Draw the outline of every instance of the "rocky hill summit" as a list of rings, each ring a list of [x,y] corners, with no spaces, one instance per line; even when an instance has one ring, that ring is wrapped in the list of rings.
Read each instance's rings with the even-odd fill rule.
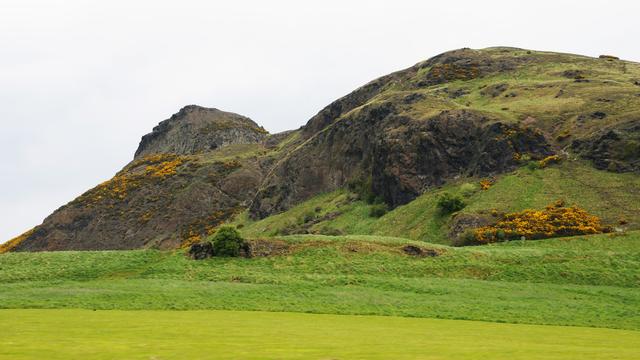
[[[496,179],[530,163],[553,157],[613,173],[640,173],[640,64],[609,57],[593,58],[583,56],[509,48],[490,48],[481,50],[461,49],[448,52],[371,82],[328,105],[298,130],[272,135],[251,120],[240,115],[194,105],[186,106],[143,137],[134,159],[113,178],[92,189],[53,213],[41,224],[4,247],[15,251],[156,248],[177,248],[211,234],[217,226],[240,216],[255,220],[271,217],[321,194],[359,185],[392,209],[411,202],[429,190],[463,179]],[[606,192],[606,185],[593,191]]]
[[[172,153],[173,154],[184,155],[210,151],[227,145],[238,144],[249,144],[261,142],[269,133],[247,117],[213,108],[207,108],[195,105],[190,105],[184,107],[170,118],[159,123],[151,133],[143,136],[138,149],[135,153],[136,158],[152,154]]]

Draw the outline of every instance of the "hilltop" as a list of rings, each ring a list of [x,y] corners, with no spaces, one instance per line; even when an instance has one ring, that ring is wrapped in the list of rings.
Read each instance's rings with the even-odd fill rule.
[[[640,64],[606,56],[599,58],[512,48],[491,48],[479,50],[465,49],[451,51],[375,80],[328,105],[298,130],[272,135],[251,120],[240,115],[197,106],[187,106],[143,137],[133,160],[117,174],[54,212],[39,226],[4,245],[3,251],[80,250],[177,248],[208,236],[222,223],[235,222],[249,236],[307,233],[316,234],[381,234],[446,244],[465,227],[480,225],[477,220],[491,211],[498,213],[543,207],[559,198],[585,209],[609,224],[631,229],[640,229],[640,178]],[[461,194],[468,206],[453,217],[435,213],[435,200],[444,191]],[[390,212],[371,218],[370,205],[362,197],[362,189]],[[546,165],[539,170],[526,166],[542,162]]]

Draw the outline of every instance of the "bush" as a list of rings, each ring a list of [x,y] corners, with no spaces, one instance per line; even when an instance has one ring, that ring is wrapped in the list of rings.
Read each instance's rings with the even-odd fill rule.
[[[231,226],[221,226],[211,240],[215,256],[232,257],[240,256],[241,252],[247,245],[245,241],[235,227]]]
[[[486,190],[490,189],[493,184],[492,180],[486,179],[484,179],[479,182],[481,190]]]
[[[584,210],[575,206],[565,207],[564,201],[558,201],[541,210],[524,210],[520,212],[505,215],[500,221],[493,225],[483,227],[475,229],[475,239],[481,243],[490,243],[523,238],[528,239],[540,239],[556,237],[594,234],[610,232],[611,228],[602,224],[601,220],[596,216],[591,215]]]
[[[471,183],[465,183],[460,186],[460,193],[461,193],[463,197],[469,197],[473,195],[477,190],[478,189],[476,185]]]
[[[305,213],[303,217],[300,219],[299,223],[300,225],[304,224],[309,223],[315,220],[317,216],[316,213],[312,212],[308,211],[310,212]]]
[[[383,199],[377,195],[373,191],[372,180],[370,176],[367,180],[357,179],[352,180],[347,183],[347,188],[351,191],[357,194],[359,200],[365,201],[368,204],[378,204],[383,202]]]
[[[388,208],[386,204],[382,203],[381,204],[379,203],[380,204],[375,204],[371,206],[369,213],[370,218],[371,217],[378,218],[383,216],[388,212]]]
[[[438,199],[437,206],[441,214],[450,214],[457,211],[462,210],[466,205],[461,197],[452,195],[449,193],[445,193]]]
[[[479,243],[476,238],[475,231],[472,229],[466,229],[463,233],[459,234],[456,238],[453,239],[452,245],[457,247],[464,246],[479,245]]]
[[[339,236],[344,235],[343,231],[333,228],[326,227],[320,230],[320,234],[324,235],[333,236]]]
[[[545,168],[550,165],[552,164],[556,164],[561,163],[562,159],[560,156],[556,155],[552,155],[543,159],[538,162],[539,168]]]
[[[528,161],[527,168],[531,171],[532,171],[536,170],[540,168],[540,165],[538,161],[530,161],[529,163]]]

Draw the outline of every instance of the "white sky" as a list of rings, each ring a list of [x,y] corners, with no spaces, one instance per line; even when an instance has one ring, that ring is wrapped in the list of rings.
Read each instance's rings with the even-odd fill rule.
[[[0,150],[5,159],[0,169],[0,243],[38,224],[52,211],[112,175],[131,160],[141,136],[185,104],[197,104],[247,115],[273,133],[298,127],[328,103],[372,79],[406,67],[444,51],[464,47],[508,46],[592,55],[611,54],[630,60],[640,60],[639,1],[582,1],[373,1],[246,1],[120,1],[0,0]]]

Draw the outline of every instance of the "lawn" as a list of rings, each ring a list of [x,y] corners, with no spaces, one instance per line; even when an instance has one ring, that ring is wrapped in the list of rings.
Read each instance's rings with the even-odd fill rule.
[[[546,359],[637,359],[640,346],[640,332],[620,330],[570,327],[503,324],[467,321],[368,316],[319,315],[311,314],[226,311],[99,311],[77,310],[0,310],[0,322],[3,332],[0,342],[0,359],[157,359],[404,359]]]
[[[180,252],[146,250],[130,251],[28,253],[0,254],[0,308],[69,308],[125,310],[209,309],[298,312],[333,314],[376,315],[475,320],[516,323],[601,327],[640,330],[640,289],[640,233],[632,232],[625,236],[602,235],[458,248],[423,243],[402,239],[371,236],[290,236],[279,239],[290,247],[283,254],[247,259],[214,258],[204,261],[190,261]],[[439,251],[437,257],[418,257],[405,254],[401,249],[408,243]]]

